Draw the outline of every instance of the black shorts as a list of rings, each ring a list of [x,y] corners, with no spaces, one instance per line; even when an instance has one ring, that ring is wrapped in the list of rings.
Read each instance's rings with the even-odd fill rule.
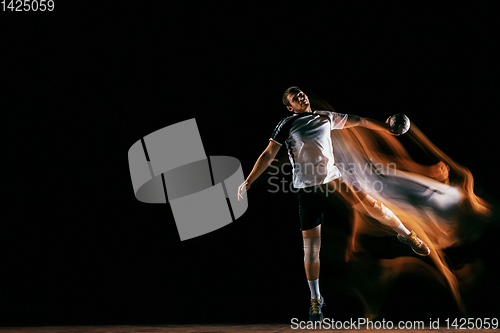
[[[339,179],[338,179],[327,184],[319,185],[297,189],[297,195],[299,207],[300,227],[301,230],[308,230],[316,227],[324,222],[324,213],[330,210],[335,210],[341,207],[348,208],[357,203],[366,195],[360,188]]]

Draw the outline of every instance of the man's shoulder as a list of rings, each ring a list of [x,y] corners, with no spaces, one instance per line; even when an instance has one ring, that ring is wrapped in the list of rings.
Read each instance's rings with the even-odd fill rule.
[[[278,123],[273,132],[271,137],[276,139],[276,138],[280,137],[280,141],[284,142],[290,131],[294,122],[294,121],[299,118],[295,115],[291,115],[284,118]]]
[[[282,127],[286,124],[291,122],[298,118],[294,115],[290,115],[290,116],[285,117],[281,119],[276,127]]]
[[[289,121],[297,118],[297,114],[294,113],[294,114],[284,117],[281,121],[281,122],[285,121]]]

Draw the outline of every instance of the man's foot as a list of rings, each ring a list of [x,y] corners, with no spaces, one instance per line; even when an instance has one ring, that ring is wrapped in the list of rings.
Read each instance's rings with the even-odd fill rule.
[[[406,237],[408,238],[403,238],[402,236],[398,234],[397,236],[398,240],[402,243],[410,246],[415,253],[421,256],[428,256],[431,252],[429,248],[422,240],[417,237],[415,232],[412,229],[410,236]]]
[[[322,306],[327,306],[324,302],[324,298],[320,296],[320,298],[312,299],[310,300],[311,304],[310,305],[309,316],[309,320],[313,322],[322,322],[323,320]]]

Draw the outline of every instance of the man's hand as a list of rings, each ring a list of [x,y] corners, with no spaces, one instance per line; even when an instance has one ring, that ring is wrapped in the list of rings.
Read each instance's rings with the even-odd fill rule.
[[[382,131],[394,136],[399,136],[399,134],[393,133],[390,128],[389,123],[388,125],[387,120],[385,123],[372,119],[363,117],[359,117],[350,115],[348,116],[351,117],[351,122],[346,124],[349,126],[344,126],[344,128],[349,127],[357,126],[373,130]]]
[[[250,187],[251,185],[252,184],[247,181],[245,181],[239,186],[238,193],[238,201],[244,200],[243,195]]]

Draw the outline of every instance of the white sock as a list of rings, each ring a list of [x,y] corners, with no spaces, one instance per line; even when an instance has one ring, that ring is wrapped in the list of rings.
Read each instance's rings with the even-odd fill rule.
[[[393,229],[395,231],[400,235],[405,238],[409,237],[411,233],[401,222],[399,225],[399,226]]]
[[[308,280],[309,287],[311,292],[311,299],[321,298],[319,297],[321,297],[319,289],[319,277],[317,280],[311,281]]]

